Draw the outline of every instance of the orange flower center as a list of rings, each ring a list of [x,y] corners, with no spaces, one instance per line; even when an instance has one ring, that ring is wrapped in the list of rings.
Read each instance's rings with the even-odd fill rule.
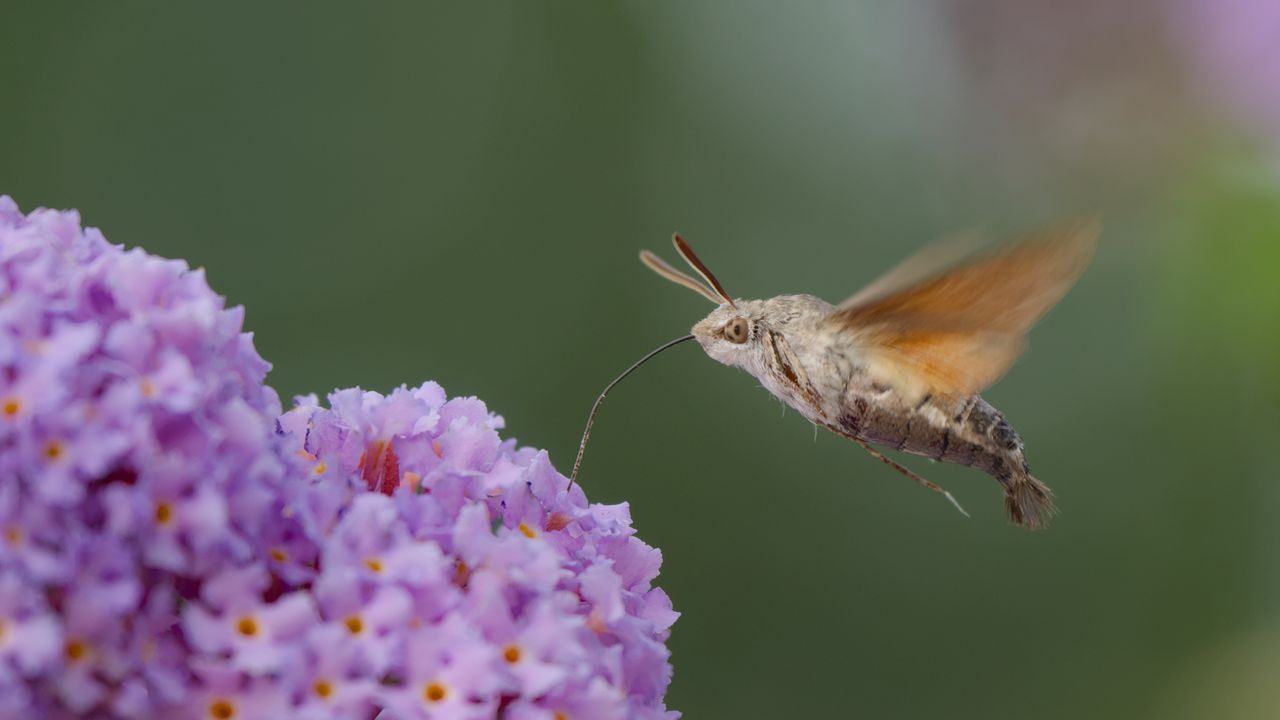
[[[503,656],[507,663],[516,664],[521,658],[521,650],[516,644],[510,644],[504,649]]]
[[[518,530],[528,538],[532,539],[537,537],[537,531],[522,521],[518,526]]]
[[[360,634],[363,629],[363,623],[362,618],[358,615],[351,615],[346,618],[344,622],[347,628],[351,634],[356,635]]]
[[[318,680],[313,684],[313,689],[316,695],[322,698],[327,698],[331,696],[333,692],[333,686],[328,680]]]
[[[81,660],[87,654],[88,648],[82,641],[72,639],[66,642],[64,649],[65,655],[69,661],[74,662]]]
[[[288,558],[287,554],[282,548],[274,547],[270,549],[269,553],[273,560],[277,562],[285,562]]]
[[[383,566],[381,562],[378,558],[366,558],[364,563],[368,569],[375,573],[381,573],[383,569]]]
[[[171,505],[166,502],[162,501],[156,503],[155,510],[155,520],[160,525],[166,525],[171,521],[173,513]]]
[[[235,717],[236,713],[235,707],[230,701],[223,699],[218,699],[209,704],[208,711],[209,717],[219,720],[229,720]]]
[[[447,690],[440,682],[432,682],[425,686],[423,693],[424,699],[432,703],[441,701],[447,696]]]
[[[258,634],[259,628],[255,619],[251,616],[246,615],[239,620],[236,626],[237,631],[242,635],[246,637],[252,637]]]
[[[465,588],[468,583],[470,575],[470,569],[464,561],[459,560],[455,570],[453,581],[458,587]]]
[[[594,609],[588,614],[585,625],[596,634],[602,634],[607,632],[608,628],[602,616],[598,610]]]

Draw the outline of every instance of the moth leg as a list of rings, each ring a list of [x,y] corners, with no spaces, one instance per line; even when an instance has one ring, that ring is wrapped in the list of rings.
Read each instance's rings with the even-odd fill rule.
[[[888,457],[861,439],[853,438],[855,442],[870,454],[920,485],[945,496],[960,513],[969,518],[969,515],[953,496],[947,491],[938,485],[922,477]]]

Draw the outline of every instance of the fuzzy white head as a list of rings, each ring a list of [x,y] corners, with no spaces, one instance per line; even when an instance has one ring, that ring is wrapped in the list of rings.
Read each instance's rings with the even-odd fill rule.
[[[709,357],[725,365],[741,368],[759,380],[768,391],[815,422],[819,422],[828,403],[823,397],[823,388],[833,384],[827,376],[832,369],[826,350],[832,336],[823,328],[833,306],[818,298],[807,295],[786,295],[762,300],[736,300],[722,304],[692,328],[692,333]],[[836,378],[833,385],[838,388],[842,383]]]
[[[693,326],[692,333],[707,354],[718,362],[745,370],[768,384],[771,379],[780,373],[777,357],[778,351],[783,345],[796,355],[811,355],[816,345],[827,338],[821,324],[834,308],[823,300],[810,295],[785,295],[761,300],[735,299],[732,304],[726,302],[720,305],[705,318]]]
[[[760,353],[759,336],[763,315],[762,308],[763,302],[758,300],[735,300],[733,304],[723,303],[702,320],[694,325],[691,331],[697,341],[708,355],[719,362],[729,366],[746,368],[754,364],[754,358]]]

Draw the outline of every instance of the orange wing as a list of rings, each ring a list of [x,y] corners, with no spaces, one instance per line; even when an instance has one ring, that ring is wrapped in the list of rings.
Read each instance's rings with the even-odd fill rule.
[[[854,336],[854,343],[864,355],[872,376],[916,400],[930,394],[940,398],[963,399],[982,391],[1001,377],[1024,349],[1026,332],[1063,297],[1088,265],[1099,231],[1099,222],[1092,220],[1070,224],[979,256],[967,262],[928,275],[920,265],[933,257],[950,257],[954,252],[927,250],[906,262],[840,306],[827,320]],[[905,286],[898,279],[910,279]]]

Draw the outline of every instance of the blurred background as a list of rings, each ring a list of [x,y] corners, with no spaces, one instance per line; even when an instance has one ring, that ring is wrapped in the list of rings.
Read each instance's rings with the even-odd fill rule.
[[[1280,495],[1275,456],[1280,435],[1280,5],[1242,0],[860,2],[721,2],[406,4],[11,4],[0,23],[0,189],[24,207],[74,207],[113,241],[204,266],[215,289],[242,305],[281,397],[354,385],[382,391],[435,378],[452,394],[476,394],[507,419],[507,432],[569,470],[589,404],[607,381],[649,349],[686,331],[711,305],[647,272],[635,259],[642,246],[669,253],[669,233],[680,229],[735,296],[806,292],[837,302],[930,239],[974,227],[1000,238],[1092,211],[1106,219],[1099,256],[1080,284],[1032,335],[1032,349],[987,396],[1025,437],[1033,469],[1057,491],[1062,513],[1049,531],[1028,534],[1005,521],[997,484],[978,472],[909,458],[907,464],[953,491],[974,516],[968,519],[847,443],[787,414],[748,376],[715,364],[690,344],[658,358],[611,395],[595,432],[581,479],[594,502],[630,502],[642,538],[665,551],[661,583],[683,614],[670,641],[676,673],[667,703],[690,717],[1253,718],[1280,716]]]

